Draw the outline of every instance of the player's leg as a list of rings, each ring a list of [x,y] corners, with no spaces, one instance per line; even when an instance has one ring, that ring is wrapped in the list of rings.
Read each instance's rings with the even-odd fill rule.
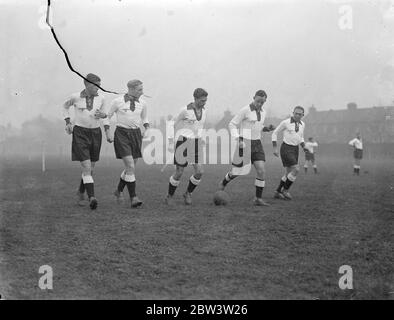
[[[180,180],[183,174],[184,170],[188,163],[186,159],[187,155],[187,139],[181,136],[175,144],[174,153],[174,158],[175,172],[171,175],[169,179],[168,192],[165,201],[168,204],[172,204],[172,198],[174,195],[176,190],[180,183]]]
[[[356,158],[355,161],[355,174],[358,175],[360,174],[360,168],[361,168],[360,164],[361,162],[359,158]]]
[[[230,171],[226,173],[226,174],[219,184],[219,189],[224,190],[228,183],[229,183],[233,180],[239,176],[243,175],[247,175],[250,171],[251,167],[251,156],[252,158],[251,149],[251,140],[244,140],[243,144],[238,145],[238,147],[234,153],[232,160],[232,167]],[[261,147],[261,154],[264,158],[264,152]]]
[[[253,164],[256,170],[255,189],[255,199],[254,201],[255,205],[264,206],[269,206],[269,204],[263,201],[262,196],[265,185],[265,161],[261,160],[257,160],[259,161],[254,161]]]
[[[93,210],[97,208],[98,202],[97,204],[97,199],[95,198],[94,185],[94,181],[92,175],[92,166],[90,158],[89,160],[85,160],[80,162],[81,163],[82,171],[82,177],[84,184],[85,189],[87,193],[90,205],[90,208]]]
[[[304,167],[304,171],[306,175],[308,170],[309,165],[309,161],[310,162],[307,158],[305,161]]]
[[[193,163],[194,172],[192,176],[190,177],[187,189],[185,193],[184,194],[185,204],[190,205],[192,204],[191,194],[199,184],[201,180],[203,173],[203,169],[202,164],[198,163],[194,164]]]
[[[141,206],[143,202],[137,197],[136,192],[136,188],[135,167],[135,163],[134,159],[132,155],[130,155],[122,157],[125,169],[124,170],[124,180],[126,184],[126,186],[128,190],[131,202],[131,207],[135,208]]]
[[[88,136],[86,128],[75,126],[72,133],[72,161],[78,161],[80,162],[85,160],[90,159],[89,150],[89,139],[86,137]],[[77,200],[78,204],[82,206],[85,204],[84,200],[86,199],[84,194],[86,190],[83,178],[83,174],[81,174],[81,177],[77,191]],[[83,166],[81,165],[83,173]]]
[[[174,195],[176,190],[180,183],[180,180],[183,174],[184,170],[185,167],[177,164],[176,167],[175,172],[170,176],[169,181],[168,189],[168,193],[165,200],[167,204],[171,204],[172,202],[172,198]]]
[[[316,162],[314,156],[313,159],[311,161],[312,166],[315,174],[319,173],[318,172]]]
[[[296,165],[294,165],[288,168],[288,172],[285,183],[284,182],[283,190],[282,192],[286,199],[291,200],[292,198],[292,197],[289,192],[289,190],[291,186],[295,181],[300,169],[298,164]]]

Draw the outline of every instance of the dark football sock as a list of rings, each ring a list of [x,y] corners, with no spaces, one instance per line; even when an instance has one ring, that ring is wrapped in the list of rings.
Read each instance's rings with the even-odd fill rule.
[[[276,191],[280,193],[281,191],[282,193],[282,188],[284,187],[285,183],[281,178],[280,183]]]
[[[261,187],[256,186],[256,194],[255,192],[256,198],[260,198],[262,197],[263,189],[265,188]]]
[[[284,184],[284,188],[285,190],[289,190],[289,189],[291,186],[293,182],[294,181],[292,181],[287,178],[287,179]]]
[[[170,196],[173,196],[177,188],[177,186],[175,186],[170,183],[169,182],[168,193]]]
[[[85,183],[85,187],[87,194],[89,198],[94,197],[94,183]]]
[[[189,182],[187,189],[188,194],[189,193],[192,193],[197,186],[199,182],[199,180],[198,180],[193,176],[191,176]]]
[[[135,193],[136,185],[136,181],[132,181],[134,182],[128,182],[126,183],[128,190],[130,198],[131,199],[136,196],[136,191]]]
[[[123,192],[124,189],[127,183],[126,181],[121,178],[120,178],[117,189],[119,192]]]
[[[225,186],[230,182],[238,176],[234,175],[232,175],[229,171],[224,178],[222,182],[223,186]]]
[[[81,193],[84,193],[85,191],[85,186],[83,182],[83,179],[81,178],[79,189],[80,194]]]

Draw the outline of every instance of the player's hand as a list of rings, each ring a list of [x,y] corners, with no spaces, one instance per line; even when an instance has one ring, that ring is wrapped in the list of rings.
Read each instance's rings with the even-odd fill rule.
[[[65,130],[67,134],[70,134],[68,135],[72,134],[73,130],[73,125],[71,123],[67,123],[69,124],[66,124]]]
[[[244,149],[246,147],[246,143],[242,140],[244,139],[239,139],[238,137],[238,146],[240,149]]]
[[[105,118],[107,117],[106,113],[103,112],[99,110],[96,110],[94,114],[95,119],[100,119]]]
[[[111,143],[114,141],[113,137],[109,134],[111,133],[106,133],[106,138],[107,142]]]
[[[268,127],[264,127],[263,130],[263,132],[269,132],[275,130],[275,128],[271,123]]]
[[[146,138],[150,136],[150,130],[151,129],[147,128],[144,130],[143,137]]]
[[[279,154],[277,149],[274,149],[274,153],[273,151],[274,156],[279,157]]]
[[[309,153],[309,150],[307,148],[303,148],[303,150],[305,153]]]

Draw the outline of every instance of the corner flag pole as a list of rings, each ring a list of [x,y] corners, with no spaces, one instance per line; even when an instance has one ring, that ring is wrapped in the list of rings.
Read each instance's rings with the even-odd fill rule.
[[[46,171],[45,154],[45,141],[42,141],[42,149],[41,147],[42,151],[42,172],[45,172]]]

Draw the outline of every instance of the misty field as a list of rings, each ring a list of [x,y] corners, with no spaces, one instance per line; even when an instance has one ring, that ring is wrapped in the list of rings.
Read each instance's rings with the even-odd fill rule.
[[[318,158],[320,174],[301,172],[292,190],[294,201],[273,200],[272,195],[282,173],[279,159],[267,158],[267,185],[262,196],[273,205],[269,207],[253,207],[252,202],[254,194],[254,172],[231,183],[227,190],[231,197],[230,205],[216,208],[211,199],[218,183],[229,167],[224,165],[206,166],[202,182],[193,195],[193,206],[184,206],[181,194],[185,189],[192,170],[188,168],[176,195],[176,205],[168,208],[163,202],[172,168],[168,167],[161,173],[161,166],[139,166],[137,174],[137,193],[145,202],[142,209],[130,209],[128,201],[118,205],[112,196],[121,170],[121,161],[103,159],[95,169],[96,194],[100,207],[95,211],[76,205],[75,193],[80,177],[79,164],[64,160],[48,159],[46,172],[42,173],[39,159],[2,160],[0,180],[0,293],[4,299],[394,299],[393,241],[394,237],[394,170],[392,160],[363,161],[361,176],[352,176],[351,156],[347,155],[339,159]],[[41,290],[37,284],[41,275],[38,271],[43,264],[53,268],[53,290]],[[338,272],[341,265],[350,265],[353,271],[353,290],[341,290],[337,284],[342,275]]]

